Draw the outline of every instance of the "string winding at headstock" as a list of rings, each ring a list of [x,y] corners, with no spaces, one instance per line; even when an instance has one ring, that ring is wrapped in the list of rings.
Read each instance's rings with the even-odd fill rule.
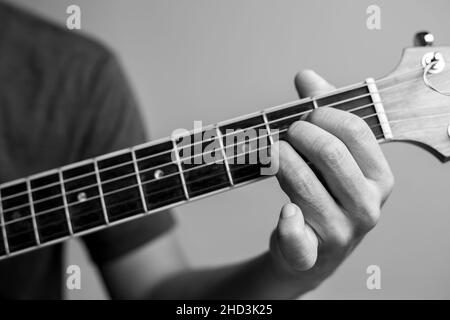
[[[384,78],[378,80],[377,85],[380,96],[384,106],[384,111],[389,122],[393,137],[392,141],[405,141],[417,144],[436,155],[442,162],[450,160],[450,96],[448,92],[450,88],[450,47],[431,47],[433,39],[431,34],[424,32],[418,34],[422,41],[416,39],[416,45],[418,42],[423,46],[404,49],[401,60],[393,72]]]

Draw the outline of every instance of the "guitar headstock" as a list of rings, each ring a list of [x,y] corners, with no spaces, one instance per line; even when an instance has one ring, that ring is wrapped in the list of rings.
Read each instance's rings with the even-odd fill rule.
[[[407,48],[403,52],[401,60],[393,72],[384,78],[378,80],[377,85],[391,129],[393,136],[393,141],[405,141],[417,144],[436,155],[442,161],[450,160],[450,47],[432,47],[425,41],[423,46]],[[431,40],[431,34],[422,33],[426,37]]]

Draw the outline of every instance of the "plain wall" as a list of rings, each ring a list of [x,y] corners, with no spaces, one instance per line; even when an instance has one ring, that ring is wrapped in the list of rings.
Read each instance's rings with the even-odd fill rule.
[[[194,119],[208,124],[296,99],[292,80],[296,70],[311,67],[338,86],[359,82],[368,77],[380,77],[391,71],[399,60],[402,48],[411,45],[414,33],[424,29],[432,31],[439,45],[450,44],[449,0],[431,1],[366,1],[220,0],[146,0],[13,0],[17,3],[65,25],[67,5],[78,4],[82,11],[82,32],[95,36],[115,50],[121,59],[144,112],[146,123],[153,139],[168,135],[176,128],[192,128]],[[450,298],[450,193],[450,164],[442,164],[430,154],[412,145],[393,143],[382,146],[396,177],[395,190],[384,208],[380,223],[334,275],[305,298]],[[280,207],[287,200],[272,179],[175,209],[178,220],[178,235],[189,259],[196,265],[216,265],[248,258],[266,249],[270,233],[276,222]],[[105,294],[99,279],[78,242],[70,241],[67,264],[79,264],[82,268],[82,290],[67,291],[67,298],[103,298]],[[381,30],[371,31],[366,28],[366,9],[371,3],[381,7]],[[366,286],[366,268],[373,264],[381,267],[381,290],[368,290]]]

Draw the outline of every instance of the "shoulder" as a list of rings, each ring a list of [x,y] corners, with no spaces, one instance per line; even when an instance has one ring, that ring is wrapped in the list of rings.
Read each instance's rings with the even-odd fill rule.
[[[23,55],[28,54],[36,59],[42,64],[48,63],[54,65],[56,64],[70,68],[71,65],[79,67],[88,66],[94,66],[114,59],[113,53],[105,44],[94,38],[85,34],[79,30],[69,30],[63,27],[27,11],[4,3],[0,3],[0,10],[8,21],[6,27],[6,40],[10,49],[20,49]]]

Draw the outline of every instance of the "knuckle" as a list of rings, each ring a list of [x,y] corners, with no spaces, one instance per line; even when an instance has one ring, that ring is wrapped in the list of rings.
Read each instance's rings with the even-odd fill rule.
[[[362,216],[362,225],[365,230],[370,230],[375,227],[378,222],[380,218],[381,211],[378,205],[368,205],[363,208],[361,212]]]
[[[385,175],[387,176],[383,179],[384,181],[384,186],[385,188],[384,197],[383,201],[384,200],[390,195],[393,190],[395,183],[395,178],[391,171],[389,169],[389,172]]]
[[[322,159],[325,163],[331,167],[336,167],[341,163],[344,158],[345,154],[345,146],[341,142],[336,139],[328,138],[317,141],[316,146],[316,153],[320,159]]]
[[[330,237],[330,245],[336,248],[345,248],[349,246],[349,245],[352,241],[352,233],[349,232],[344,230],[336,230]]]
[[[369,127],[365,121],[359,117],[354,116],[356,117],[349,117],[347,118],[343,121],[341,123],[343,130],[347,131],[348,132],[350,136],[357,138],[361,138],[361,136],[365,136],[370,132],[370,128]]]

